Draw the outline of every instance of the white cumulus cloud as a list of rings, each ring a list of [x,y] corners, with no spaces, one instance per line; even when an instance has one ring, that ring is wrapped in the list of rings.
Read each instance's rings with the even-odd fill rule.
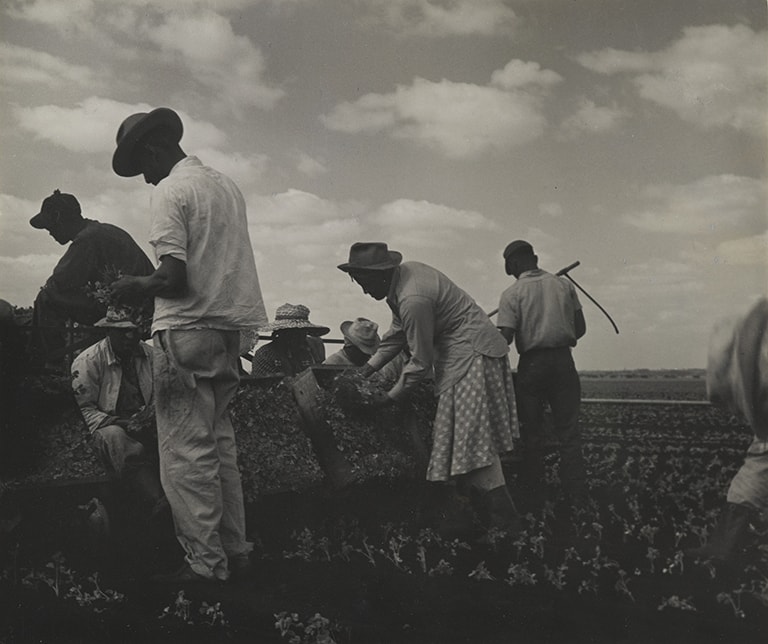
[[[646,209],[626,214],[623,221],[634,227],[651,232],[703,234],[724,231],[742,230],[746,227],[765,227],[767,195],[765,181],[748,177],[729,175],[718,175],[706,177],[685,185],[655,185],[647,187],[645,194],[648,204]]]
[[[672,110],[682,119],[706,128],[723,127],[765,135],[768,100],[768,67],[765,62],[768,49],[768,31],[756,32],[744,25],[709,25],[685,28],[680,38],[663,50],[643,53],[608,49],[582,54],[576,59],[585,67],[601,74],[630,74],[639,95],[645,99]]]
[[[384,23],[401,35],[409,36],[436,37],[479,35],[486,36],[511,32],[517,22],[515,12],[502,0],[361,0],[362,4],[367,4],[372,11],[371,23],[379,24]]]
[[[59,87],[71,83],[92,88],[95,80],[92,70],[84,66],[69,63],[48,53],[6,43],[0,43],[0,77],[5,87],[16,83],[37,84],[49,87]]]
[[[536,65],[513,60],[505,68],[494,73],[490,84],[486,86],[442,80],[438,83],[417,77],[410,86],[400,85],[390,94],[368,94],[353,102],[341,103],[321,119],[329,129],[350,133],[372,133],[384,131],[394,138],[403,139],[435,149],[452,158],[468,158],[493,149],[503,149],[527,143],[540,136],[547,122],[539,109],[541,97],[547,88],[559,82],[560,76],[548,70],[542,70]]]
[[[133,113],[150,111],[154,108],[144,103],[128,104],[100,97],[93,96],[85,99],[74,107],[64,107],[57,105],[45,105],[33,107],[17,107],[13,113],[20,127],[33,134],[36,138],[47,141],[71,151],[87,153],[110,151],[114,150],[116,134],[119,126],[125,118]],[[218,128],[207,122],[194,119],[182,111],[178,111],[186,130],[182,142],[184,148],[188,142],[191,149],[206,147],[218,147],[226,141],[226,135]]]

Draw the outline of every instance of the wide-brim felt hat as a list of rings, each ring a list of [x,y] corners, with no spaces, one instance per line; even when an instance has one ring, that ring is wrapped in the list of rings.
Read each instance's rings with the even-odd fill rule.
[[[356,347],[361,351],[369,355],[373,355],[378,348],[381,340],[377,332],[379,326],[374,322],[365,318],[356,318],[354,321],[348,320],[341,323],[340,328],[342,334],[347,341]]]
[[[357,242],[350,247],[348,262],[338,265],[339,269],[345,272],[360,270],[386,270],[398,266],[402,261],[402,254],[397,251],[389,250],[387,244],[382,242]]]
[[[130,115],[123,121],[118,129],[116,139],[117,145],[112,160],[112,166],[115,173],[120,176],[127,177],[135,176],[141,173],[134,160],[134,150],[136,145],[147,133],[156,128],[163,127],[171,134],[176,143],[180,142],[183,132],[183,124],[177,113],[169,108],[161,107],[148,112],[141,112]]]
[[[301,304],[295,305],[286,303],[277,309],[274,321],[260,328],[260,331],[269,331],[273,332],[288,329],[305,329],[308,335],[321,336],[329,333],[330,329],[329,327],[314,324],[309,321],[309,308]]]

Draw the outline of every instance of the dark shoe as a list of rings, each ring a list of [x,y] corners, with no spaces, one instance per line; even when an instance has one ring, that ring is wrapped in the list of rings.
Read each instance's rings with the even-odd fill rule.
[[[754,512],[749,508],[740,504],[728,503],[718,521],[709,540],[705,545],[698,548],[689,549],[685,551],[686,555],[700,559],[712,559],[725,562],[732,561],[740,552],[743,548],[749,525],[751,516]]]
[[[503,485],[484,492],[478,497],[481,508],[479,512],[480,516],[486,517],[486,527],[488,532],[481,538],[480,542],[491,542],[490,533],[503,534],[514,537],[520,534],[524,528],[523,523],[507,487]]]
[[[209,577],[199,574],[193,570],[189,564],[185,563],[181,568],[171,573],[154,575],[150,579],[151,582],[161,584],[179,584],[200,583],[211,584],[220,583],[220,580],[213,576]]]
[[[254,571],[254,566],[251,560],[249,553],[241,553],[241,554],[230,556],[228,558],[228,567],[230,574],[230,579],[235,580],[239,580],[247,578],[253,575]]]
[[[426,489],[426,496],[420,506],[420,526],[435,530],[442,539],[464,539],[473,537],[477,531],[475,514],[466,497],[459,494],[454,484],[428,483]]]

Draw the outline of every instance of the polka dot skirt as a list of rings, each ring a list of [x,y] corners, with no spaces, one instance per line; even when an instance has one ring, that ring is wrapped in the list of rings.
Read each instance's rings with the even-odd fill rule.
[[[440,481],[490,465],[495,455],[510,451],[513,447],[513,439],[519,438],[519,433],[511,369],[507,357],[497,358],[477,355],[467,373],[454,387],[440,395],[433,427],[433,444],[426,478],[431,481]]]

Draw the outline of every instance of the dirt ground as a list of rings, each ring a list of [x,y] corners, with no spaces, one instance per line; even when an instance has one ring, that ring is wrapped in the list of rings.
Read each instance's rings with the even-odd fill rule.
[[[412,482],[405,484],[369,484],[338,496],[320,488],[311,493],[273,495],[249,507],[248,526],[257,542],[254,554],[255,571],[251,577],[222,584],[193,584],[178,588],[148,583],[147,575],[180,563],[180,551],[170,542],[152,548],[137,529],[113,511],[113,536],[94,543],[63,508],[72,507],[71,489],[57,498],[37,499],[38,515],[26,517],[16,552],[17,574],[29,576],[29,561],[43,561],[53,547],[64,556],[61,578],[71,574],[69,583],[60,582],[58,598],[53,587],[54,567],[37,575],[37,583],[14,583],[12,567],[6,566],[0,594],[0,642],[335,642],[428,643],[467,642],[762,642],[768,625],[768,608],[757,618],[735,620],[725,612],[661,611],[644,601],[639,590],[631,602],[615,593],[581,594],[554,590],[550,584],[512,585],[501,574],[512,557],[515,545],[502,541],[494,547],[435,540],[425,549],[429,564],[420,571],[406,535],[418,533],[426,486]],[[89,597],[85,572],[98,568],[100,590],[121,593],[125,599],[113,602],[100,598],[79,602],[64,598],[65,591],[76,585]],[[567,510],[554,505],[563,537],[553,536],[551,548],[568,547]],[[696,576],[684,581],[670,579],[670,590],[681,596],[695,593]],[[445,574],[423,573],[443,556],[451,564]],[[394,555],[393,538],[405,543],[399,565]],[[282,613],[285,635],[275,626]],[[366,558],[360,544],[371,544]],[[81,489],[83,499],[94,490]],[[118,501],[105,496],[110,506]]]

